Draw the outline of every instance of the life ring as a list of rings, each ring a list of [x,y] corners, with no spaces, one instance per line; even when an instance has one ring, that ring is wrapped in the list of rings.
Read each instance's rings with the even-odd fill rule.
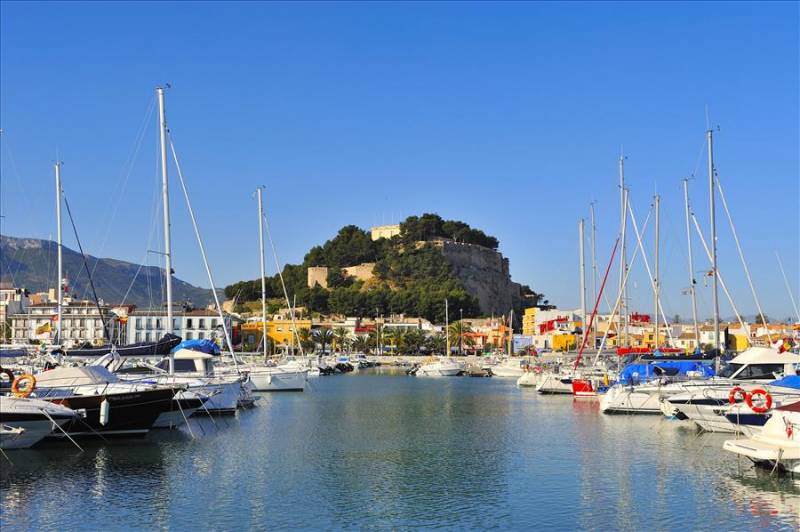
[[[15,379],[12,384],[12,392],[15,397],[28,397],[34,390],[36,383],[35,377],[31,374],[23,374]]]
[[[748,406],[756,413],[764,413],[771,409],[772,405],[772,398],[770,394],[766,390],[762,389],[757,389],[746,395],[746,402]],[[753,397],[758,395],[764,396],[765,400],[765,404],[758,406],[753,406]]]
[[[747,401],[748,396],[747,392],[742,387],[736,386],[730,390],[728,398],[730,404],[733,405],[737,403],[737,396],[740,396],[743,400]]]
[[[8,376],[9,383],[13,383],[15,378],[15,377],[12,371],[8,369],[4,369],[0,368],[0,373],[4,374]]]

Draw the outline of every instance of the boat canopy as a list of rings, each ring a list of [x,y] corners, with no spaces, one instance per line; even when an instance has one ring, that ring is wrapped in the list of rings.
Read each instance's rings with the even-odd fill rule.
[[[209,354],[189,349],[181,349],[175,351],[174,356],[175,360],[202,360],[213,359],[214,355]]]
[[[729,362],[732,364],[795,364],[800,363],[800,355],[789,352],[779,353],[777,349],[773,348],[759,347],[750,347],[734,358]]]
[[[221,351],[218,345],[213,341],[206,339],[194,339],[192,340],[185,340],[176,345],[172,352],[175,352],[184,349],[205,353],[211,355],[219,355]]]
[[[701,373],[705,377],[711,377],[715,374],[713,368],[709,366],[696,361],[681,361],[669,360],[646,364],[642,363],[630,364],[621,371],[618,379],[621,384],[633,384],[637,379],[640,383],[661,375],[685,375],[689,372]]]
[[[119,381],[118,377],[102,366],[85,366],[81,367],[58,367],[35,375],[37,387],[53,387],[83,385],[102,384]]]
[[[772,386],[787,387],[787,388],[800,389],[800,375],[787,375],[782,378],[768,383],[768,385]]]

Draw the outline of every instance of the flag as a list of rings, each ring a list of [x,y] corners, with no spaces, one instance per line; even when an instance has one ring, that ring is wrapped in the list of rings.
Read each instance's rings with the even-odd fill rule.
[[[38,335],[50,332],[51,331],[51,327],[50,322],[48,322],[36,328],[35,333]]]
[[[119,322],[123,324],[126,324],[128,320],[128,317],[126,316],[120,316],[118,319]]]

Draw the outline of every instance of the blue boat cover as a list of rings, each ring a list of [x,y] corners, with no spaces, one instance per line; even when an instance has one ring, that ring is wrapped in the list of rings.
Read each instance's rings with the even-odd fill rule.
[[[800,375],[788,375],[782,378],[768,383],[769,385],[774,386],[788,387],[789,388],[800,389]]]
[[[619,382],[623,384],[633,384],[634,381],[643,382],[650,380],[658,376],[655,368],[660,368],[666,370],[670,373],[675,373],[683,375],[690,371],[702,373],[704,377],[710,377],[714,376],[714,371],[711,366],[695,361],[683,361],[670,360],[666,361],[658,361],[650,364],[642,363],[631,364],[625,367],[620,373],[619,378]]]
[[[221,351],[218,345],[213,341],[206,339],[194,339],[192,340],[185,340],[178,344],[172,351],[175,352],[181,349],[187,349],[213,355],[219,355]]]

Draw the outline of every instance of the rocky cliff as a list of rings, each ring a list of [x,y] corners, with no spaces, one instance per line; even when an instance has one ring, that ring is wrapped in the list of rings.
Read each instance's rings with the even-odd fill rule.
[[[466,244],[445,240],[433,242],[441,251],[452,267],[454,272],[462,282],[466,290],[479,301],[482,314],[507,314],[511,309],[520,307],[520,285],[512,281],[510,276],[508,259],[503,257],[499,252],[478,245]]]

